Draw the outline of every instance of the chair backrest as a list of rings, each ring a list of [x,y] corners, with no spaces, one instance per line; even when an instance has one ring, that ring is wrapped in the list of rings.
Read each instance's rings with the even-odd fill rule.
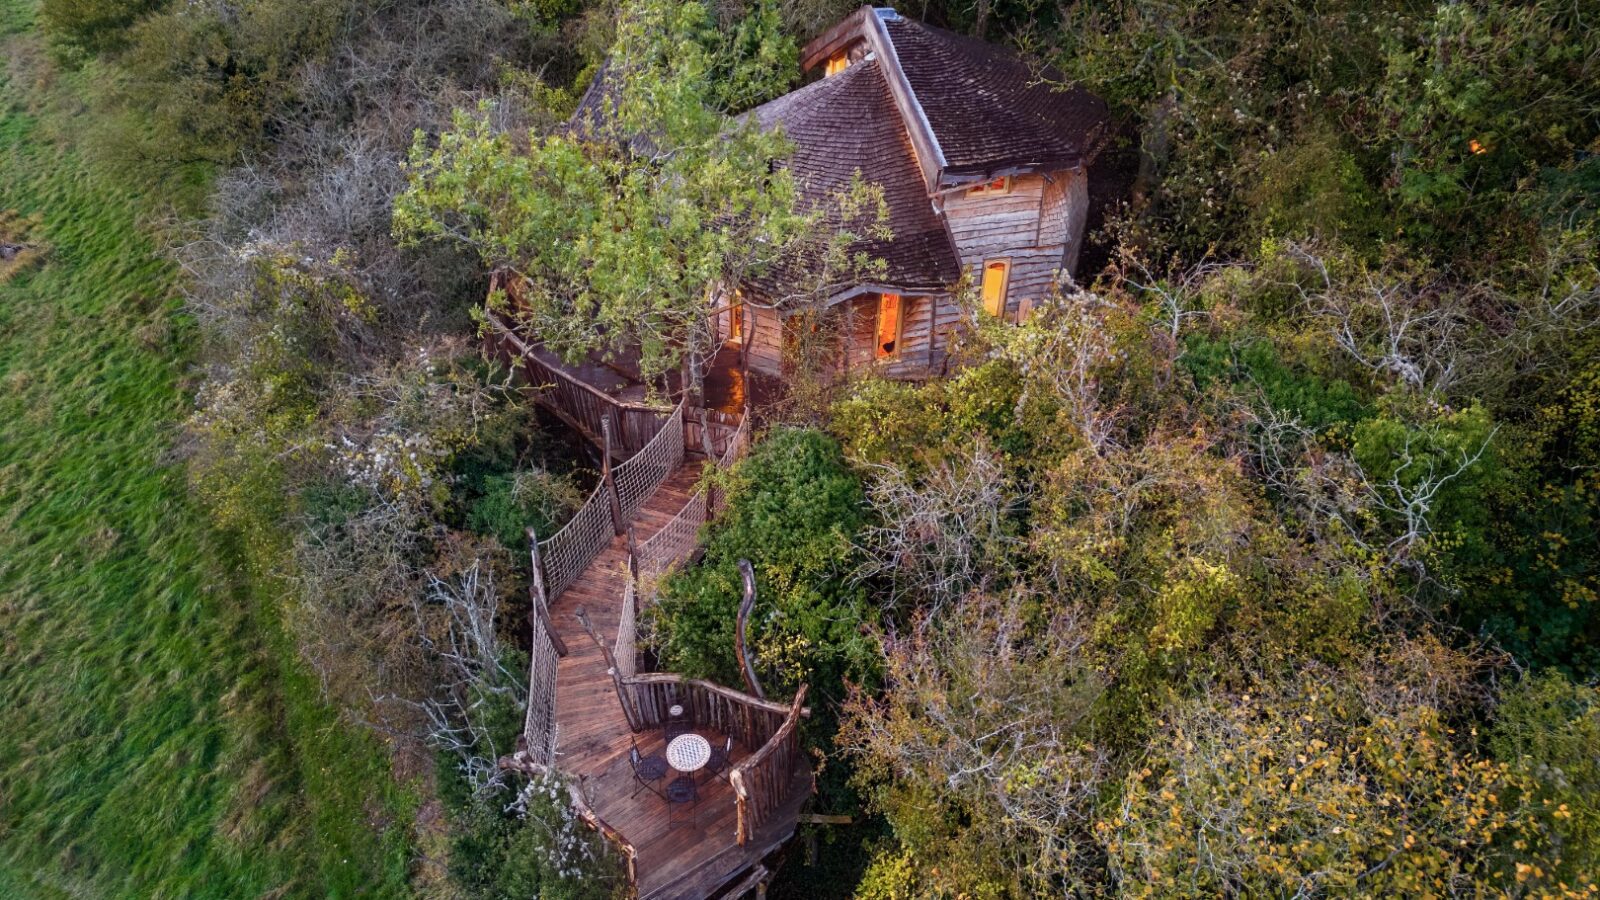
[[[630,762],[637,768],[641,760],[641,755],[636,745],[630,749]]]

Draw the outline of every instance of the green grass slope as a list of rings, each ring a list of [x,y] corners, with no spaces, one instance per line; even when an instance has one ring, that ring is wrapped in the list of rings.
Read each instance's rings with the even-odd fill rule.
[[[141,196],[45,140],[17,85],[4,83],[5,59],[34,40],[31,2],[0,0],[0,208],[41,219],[33,237],[49,247],[43,262],[0,283],[0,896],[142,897],[393,896],[406,892],[410,798],[393,784],[382,749],[341,723],[324,707],[277,625],[272,598],[253,596],[230,548],[188,496],[181,466],[170,459],[188,405],[181,380],[195,335],[178,314],[173,271],[135,226]]]

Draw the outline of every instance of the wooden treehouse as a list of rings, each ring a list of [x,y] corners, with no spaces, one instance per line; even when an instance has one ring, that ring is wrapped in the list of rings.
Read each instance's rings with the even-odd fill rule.
[[[879,281],[848,286],[805,309],[783,308],[781,272],[710,290],[719,349],[707,372],[680,373],[648,386],[627,357],[566,362],[500,313],[489,313],[491,353],[516,362],[541,404],[601,449],[602,480],[568,524],[549,537],[532,536],[530,705],[520,749],[502,765],[566,777],[575,809],[621,851],[639,898],[741,896],[767,876],[762,860],[792,836],[814,780],[799,740],[805,689],[785,703],[766,699],[747,661],[744,691],[663,672],[645,672],[635,641],[636,618],[662,574],[696,554],[699,529],[718,512],[721,497],[700,485],[705,468],[731,465],[750,441],[750,410],[782,387],[796,313],[833,317],[831,357],[837,373],[869,369],[894,377],[920,378],[944,373],[951,336],[963,314],[954,292],[963,280],[976,288],[983,314],[1015,322],[1072,271],[1091,215],[1091,166],[1106,134],[1106,104],[996,48],[903,18],[891,10],[863,7],[804,48],[803,66],[823,77],[748,113],[764,126],[782,129],[796,149],[786,162],[797,177],[803,203],[824,204],[858,174],[883,188],[891,231],[855,248],[884,262]],[[662,793],[653,788],[648,761],[663,756],[692,772],[703,760],[673,753],[680,747],[705,750],[712,775]],[[617,89],[604,67],[580,103],[572,128],[592,127]],[[693,793],[694,814],[680,824],[671,815],[684,792]],[[516,281],[498,273],[492,286],[518,306]],[[753,578],[748,577],[742,619],[753,600]],[[680,398],[674,406],[649,402],[661,396]]]
[[[719,338],[738,348],[751,376],[782,379],[791,363],[785,353],[800,327],[796,315],[821,313],[833,344],[826,354],[839,374],[871,370],[895,378],[922,378],[944,374],[952,336],[964,317],[954,289],[963,281],[971,287],[981,314],[1018,322],[1058,284],[1070,281],[1089,229],[1119,193],[1121,173],[1095,164],[1110,134],[1107,104],[1085,90],[1067,87],[1062,73],[1029,65],[1005,49],[905,18],[891,9],[864,6],[803,48],[802,68],[816,80],[747,113],[766,128],[781,129],[794,148],[785,163],[796,179],[801,202],[824,212],[857,174],[883,190],[889,236],[859,241],[852,249],[884,263],[874,281],[843,285],[819,302],[785,307],[789,284],[781,267],[712,292]],[[592,82],[573,117],[579,128],[604,117],[617,90],[606,68]]]

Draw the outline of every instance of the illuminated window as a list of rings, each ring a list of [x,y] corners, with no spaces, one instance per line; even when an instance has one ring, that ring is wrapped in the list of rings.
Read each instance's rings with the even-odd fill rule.
[[[744,314],[743,304],[736,300],[729,310],[729,328],[728,335],[730,341],[737,341],[741,339],[743,334]]]
[[[846,52],[841,51],[833,56],[827,61],[825,69],[825,76],[831,76],[843,71],[850,65],[850,61]]]
[[[982,294],[983,308],[989,315],[1000,317],[1005,312],[1009,272],[1009,261],[998,260],[985,263],[982,279]]]
[[[903,317],[903,305],[902,296],[895,294],[882,294],[878,306],[875,347],[875,358],[891,358],[898,355]]]
[[[1011,176],[1002,176],[972,187],[968,190],[969,195],[1000,195],[1009,193],[1011,186]]]

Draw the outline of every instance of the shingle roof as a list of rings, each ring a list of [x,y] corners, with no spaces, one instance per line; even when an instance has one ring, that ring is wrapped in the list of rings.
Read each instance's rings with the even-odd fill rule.
[[[857,248],[885,261],[888,272],[882,283],[910,290],[941,288],[959,279],[959,262],[947,232],[935,213],[914,158],[910,140],[876,60],[864,60],[839,73],[771,101],[751,112],[763,127],[781,127],[796,149],[786,164],[799,182],[802,196],[810,203],[821,204],[849,186],[856,172],[882,188],[888,212],[889,241],[863,240]]]
[[[1089,162],[1109,116],[1105,102],[1081,88],[1061,89],[1062,75],[1051,70],[1037,71],[1003,48],[905,18],[886,16],[883,22],[904,73],[946,157],[946,173],[954,175],[984,175],[1010,168],[1067,166]]]

